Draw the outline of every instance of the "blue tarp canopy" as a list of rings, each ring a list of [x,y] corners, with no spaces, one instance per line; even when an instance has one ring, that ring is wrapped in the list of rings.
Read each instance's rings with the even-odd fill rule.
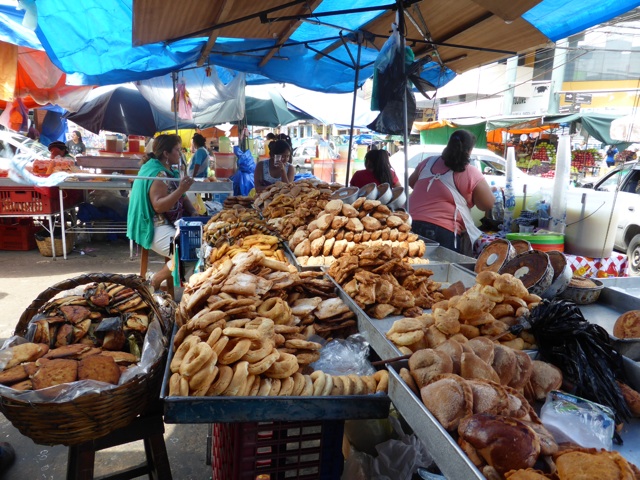
[[[387,5],[379,0],[272,0],[268,1],[230,0],[223,2],[184,1],[179,4],[169,0],[85,0],[78,2],[51,0],[36,3],[31,0],[23,3],[37,5],[37,36],[55,64],[67,73],[78,73],[76,81],[85,84],[110,84],[154,77],[192,65],[202,56],[203,61],[314,90],[339,93],[353,91],[356,62],[359,67],[359,84],[374,73],[372,63],[392,29],[398,3],[389,0]],[[560,39],[627,12],[638,5],[637,0],[451,0],[446,2],[404,0],[407,43],[424,63],[423,77],[437,87],[444,85],[457,73]],[[357,37],[363,46],[358,63]]]

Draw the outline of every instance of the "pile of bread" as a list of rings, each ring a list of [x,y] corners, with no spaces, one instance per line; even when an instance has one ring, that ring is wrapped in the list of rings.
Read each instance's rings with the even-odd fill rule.
[[[242,207],[246,209],[253,209],[254,198],[249,196],[233,195],[228,195],[223,202],[223,209],[231,209],[235,208]]]
[[[434,349],[419,350],[409,358],[409,369],[401,369],[399,374],[444,428],[454,435],[463,450],[488,479],[513,478],[517,479],[556,478],[539,471],[530,471],[541,457],[546,457],[546,463],[564,473],[557,478],[569,479],[580,470],[569,464],[569,457],[563,459],[558,466],[553,466],[553,460],[558,463],[561,456],[574,450],[560,450],[553,437],[542,424],[531,405],[535,400],[544,400],[549,392],[561,388],[563,377],[559,369],[548,363],[531,359],[525,352],[495,343],[484,337],[478,337],[461,343],[451,338]],[[620,461],[623,466],[627,463],[615,453],[607,452],[607,456],[591,460],[594,466],[600,462]],[[603,454],[594,450],[584,450],[584,455]],[[635,478],[622,476],[613,478]]]
[[[264,250],[253,245],[247,252],[237,254],[233,259],[225,257],[217,261],[206,270],[191,277],[178,309],[177,322],[181,325],[191,319],[197,319],[218,309],[226,312],[229,320],[253,319],[259,317],[276,318],[278,323],[295,325],[307,338],[315,334],[327,339],[345,337],[356,332],[355,315],[341,299],[337,297],[334,284],[320,272],[299,272],[291,265],[266,256]]]
[[[45,304],[31,321],[26,336],[28,342],[10,347],[6,363],[0,374],[0,383],[18,390],[35,390],[78,380],[91,379],[113,384],[118,384],[121,372],[139,361],[145,336],[154,314],[149,306],[136,291],[123,285],[111,283],[94,283],[86,286],[82,295],[72,294],[51,300]],[[5,358],[4,350],[0,358]]]
[[[303,339],[298,326],[283,324],[276,324],[271,318],[257,317],[252,320],[247,319],[224,321],[225,313],[216,314],[219,319],[208,325],[217,325],[205,339],[203,333],[207,331],[199,329],[195,324],[203,322],[196,319],[193,325],[186,324],[185,337],[176,339],[177,348],[170,364],[172,374],[169,386],[170,396],[309,396],[350,395],[372,394],[387,389],[388,375],[386,371],[381,371],[372,376],[333,376],[320,371],[303,373],[305,366],[319,359],[321,344]]]
[[[483,271],[476,276],[476,284],[465,291],[463,287],[458,290],[450,288],[442,293],[450,298],[433,304],[431,313],[423,314],[416,318],[408,318],[397,320],[387,333],[387,338],[395,344],[402,353],[409,354],[424,348],[434,348],[443,343],[448,339],[453,339],[463,343],[470,339],[481,336],[496,337],[500,343],[518,350],[535,348],[535,338],[525,330],[517,336],[509,331],[510,327],[517,324],[519,317],[527,315],[542,300],[539,296],[529,293],[520,280],[510,274],[499,274],[489,271]]]
[[[38,390],[80,380],[93,380],[117,385],[123,372],[132,365],[137,364],[139,358],[130,353],[121,351],[111,351],[84,344],[72,344],[50,349],[48,344],[27,342],[7,348],[10,357],[0,375],[0,384],[7,386],[15,390]]]
[[[290,265],[266,256],[260,248],[252,246],[248,251],[218,260],[204,272],[192,276],[183,296],[176,319],[180,327],[174,339],[174,356],[171,361],[170,394],[183,396],[220,395],[251,395],[364,394],[386,389],[386,373],[380,373],[373,377],[335,377],[319,372],[308,372],[306,367],[319,359],[321,345],[308,339],[315,334],[327,338],[348,336],[356,330],[355,316],[336,294],[334,284],[317,272],[299,272]]]
[[[258,211],[251,206],[246,206],[239,204],[231,206],[225,206],[225,208],[211,217],[207,223],[203,228],[204,232],[217,229],[221,224],[231,224],[248,221],[261,223],[267,223],[262,220]],[[227,197],[230,198],[237,198],[235,197]]]
[[[360,307],[373,318],[381,319],[391,315],[402,315],[410,317],[423,315],[423,309],[428,308],[445,297],[438,291],[442,284],[430,280],[433,272],[425,268],[414,268],[402,260],[407,250],[401,246],[392,247],[384,244],[369,247],[361,245],[353,249],[351,253],[336,260],[326,271]]]
[[[420,258],[424,255],[426,247],[423,241],[418,239],[417,235],[411,232],[411,226],[409,214],[401,210],[393,212],[378,200],[370,200],[360,196],[352,205],[338,199],[329,201],[315,219],[300,226],[289,239],[289,245],[300,264],[309,266],[330,265],[338,258],[349,253],[358,245],[372,246],[387,245],[393,247],[401,247],[407,251],[403,258]]]
[[[212,264],[225,257],[231,258],[240,253],[247,252],[253,245],[262,250],[265,256],[274,258],[280,262],[289,263],[282,248],[279,238],[273,235],[259,234],[249,234],[235,238],[230,238],[224,237],[219,239],[211,250],[207,258],[207,264]]]
[[[300,226],[308,223],[315,218],[329,200],[333,192],[342,186],[337,184],[330,184],[314,179],[306,179],[291,184],[278,182],[268,188],[256,197],[254,204],[256,208],[260,210],[265,220],[286,239]]]

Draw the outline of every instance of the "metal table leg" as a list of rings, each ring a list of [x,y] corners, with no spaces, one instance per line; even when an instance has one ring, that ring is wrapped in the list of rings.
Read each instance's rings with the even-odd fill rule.
[[[49,226],[50,234],[50,238],[52,249],[52,256],[53,260],[56,260],[55,239],[54,241],[54,224],[52,220],[52,215],[50,214],[48,215],[47,215]]]
[[[66,261],[67,258],[66,247],[66,235],[65,230],[66,228],[64,214],[64,207],[63,190],[59,189],[60,213],[61,229],[62,239],[63,257]],[[53,238],[53,232],[52,234],[52,240]],[[55,258],[55,252],[54,255]]]

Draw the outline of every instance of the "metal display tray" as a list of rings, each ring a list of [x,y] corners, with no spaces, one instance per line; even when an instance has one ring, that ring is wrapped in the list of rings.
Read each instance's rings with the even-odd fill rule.
[[[407,368],[407,361],[393,363],[389,365],[389,394],[391,400],[418,437],[424,444],[441,471],[448,479],[485,479],[482,474],[461,449],[453,438],[442,426],[400,377],[398,373],[401,367]],[[625,424],[620,434],[624,442],[623,445],[613,445],[613,450],[617,451],[629,461],[637,465],[640,464],[640,419],[635,418]],[[625,371],[633,388],[640,389],[640,365],[625,357],[624,362]]]
[[[638,277],[612,277],[598,278],[605,286],[605,287],[625,293],[628,295],[636,297],[640,297],[640,276]]]
[[[465,266],[465,268],[474,269],[476,263],[476,259],[472,257],[469,257],[439,245],[433,245],[427,244],[423,258],[428,259],[430,263],[451,263]]]
[[[338,295],[350,308],[356,315],[359,332],[363,334],[379,357],[384,360],[397,357],[402,354],[393,343],[388,340],[385,335],[396,320],[405,317],[399,316],[391,316],[380,320],[376,319],[370,318],[338,284],[330,277],[338,289]],[[450,284],[460,281],[467,287],[472,287],[475,283],[475,274],[455,264],[431,264],[427,265],[414,265],[413,268],[424,268],[432,270],[434,273],[431,278],[435,281],[445,284]]]
[[[622,354],[635,361],[640,360],[640,339],[620,339],[613,337],[613,328],[618,317],[629,310],[640,310],[640,298],[629,294],[607,285],[602,290],[597,302],[589,305],[580,305],[579,307],[584,316],[589,322],[600,325],[612,336],[615,348]]]
[[[379,393],[370,395],[313,397],[288,396],[278,397],[178,397],[169,395],[170,363],[173,356],[173,341],[171,341],[160,394],[164,407],[164,423],[214,423],[280,421],[307,421],[386,418],[389,413],[391,400],[388,395]],[[178,330],[176,326],[172,335]]]

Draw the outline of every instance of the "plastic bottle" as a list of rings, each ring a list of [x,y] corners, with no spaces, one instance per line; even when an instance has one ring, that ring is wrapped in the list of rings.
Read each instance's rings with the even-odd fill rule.
[[[495,181],[491,181],[491,190],[494,196],[495,200],[494,205],[492,209],[492,216],[493,220],[498,221],[502,221],[504,218],[504,197],[502,192],[500,188],[495,185]]]
[[[549,223],[549,205],[545,202],[546,201],[542,199],[538,205],[537,215],[538,213],[538,228],[547,228]]]
[[[231,143],[229,138],[225,136],[223,136],[219,138],[219,152],[222,153],[232,153],[231,147]]]

